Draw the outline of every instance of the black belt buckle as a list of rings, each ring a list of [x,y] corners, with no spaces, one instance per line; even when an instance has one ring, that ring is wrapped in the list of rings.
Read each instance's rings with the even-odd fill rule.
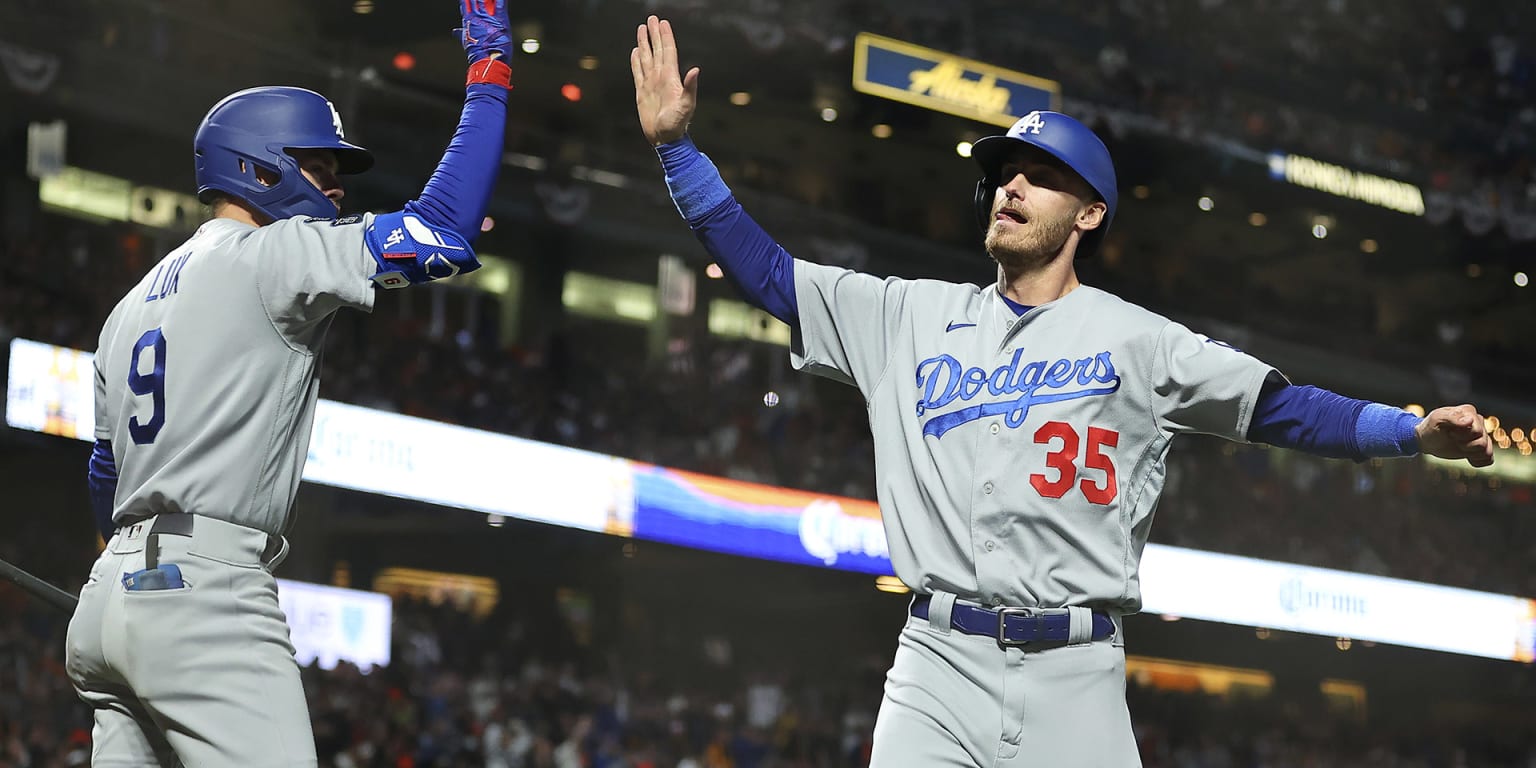
[[[1022,616],[1028,618],[1038,618],[1042,615],[1037,609],[1028,607],[1004,607],[996,609],[998,620],[996,636],[999,647],[1004,649],[1012,647],[1023,647],[1034,641],[1028,640],[1013,641],[1006,638],[1006,620],[1008,616],[1013,615]]]

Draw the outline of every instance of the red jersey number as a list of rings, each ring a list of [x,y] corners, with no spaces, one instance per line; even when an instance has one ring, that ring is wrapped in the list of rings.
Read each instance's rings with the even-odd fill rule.
[[[1061,498],[1077,484],[1087,501],[1095,504],[1106,505],[1112,502],[1118,494],[1116,471],[1111,457],[1101,449],[1117,447],[1119,435],[1116,431],[1090,426],[1087,432],[1087,449],[1083,463],[1085,468],[1103,473],[1102,483],[1096,483],[1093,478],[1084,477],[1079,483],[1076,463],[1081,443],[1080,436],[1072,426],[1064,422],[1054,421],[1043,424],[1033,436],[1035,444],[1055,444],[1059,440],[1059,447],[1046,454],[1046,466],[1054,475],[1054,479],[1046,473],[1031,473],[1030,483],[1045,498]]]

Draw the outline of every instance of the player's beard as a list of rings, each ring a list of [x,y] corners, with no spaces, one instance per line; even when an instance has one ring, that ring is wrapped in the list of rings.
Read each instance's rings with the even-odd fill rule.
[[[1076,217],[1076,211],[1053,218],[1032,218],[1027,224],[1001,228],[995,221],[988,230],[985,241],[985,247],[989,255],[1007,271],[1027,271],[1043,266],[1051,261],[1064,247],[1074,228]]]

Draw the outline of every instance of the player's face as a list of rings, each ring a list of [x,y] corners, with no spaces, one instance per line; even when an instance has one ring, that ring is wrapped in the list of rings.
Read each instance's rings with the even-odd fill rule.
[[[988,253],[1003,266],[1024,268],[1048,262],[1060,253],[1074,231],[1081,226],[1088,230],[1098,223],[1101,213],[1091,209],[1103,206],[1085,181],[1058,159],[1039,149],[1025,146],[1017,149],[1002,163],[999,184],[994,197],[991,220],[984,243]]]
[[[339,212],[344,193],[338,175],[338,162],[334,151],[326,149],[295,149],[288,152],[296,160],[305,178],[335,204]]]

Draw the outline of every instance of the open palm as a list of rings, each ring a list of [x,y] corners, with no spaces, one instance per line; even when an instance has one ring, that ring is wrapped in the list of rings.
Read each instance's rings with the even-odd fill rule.
[[[637,46],[631,51],[631,66],[635,84],[637,111],[644,136],[654,146],[677,140],[685,135],[696,107],[699,70],[696,66],[680,77],[675,39],[669,22],[652,15],[637,30]]]

